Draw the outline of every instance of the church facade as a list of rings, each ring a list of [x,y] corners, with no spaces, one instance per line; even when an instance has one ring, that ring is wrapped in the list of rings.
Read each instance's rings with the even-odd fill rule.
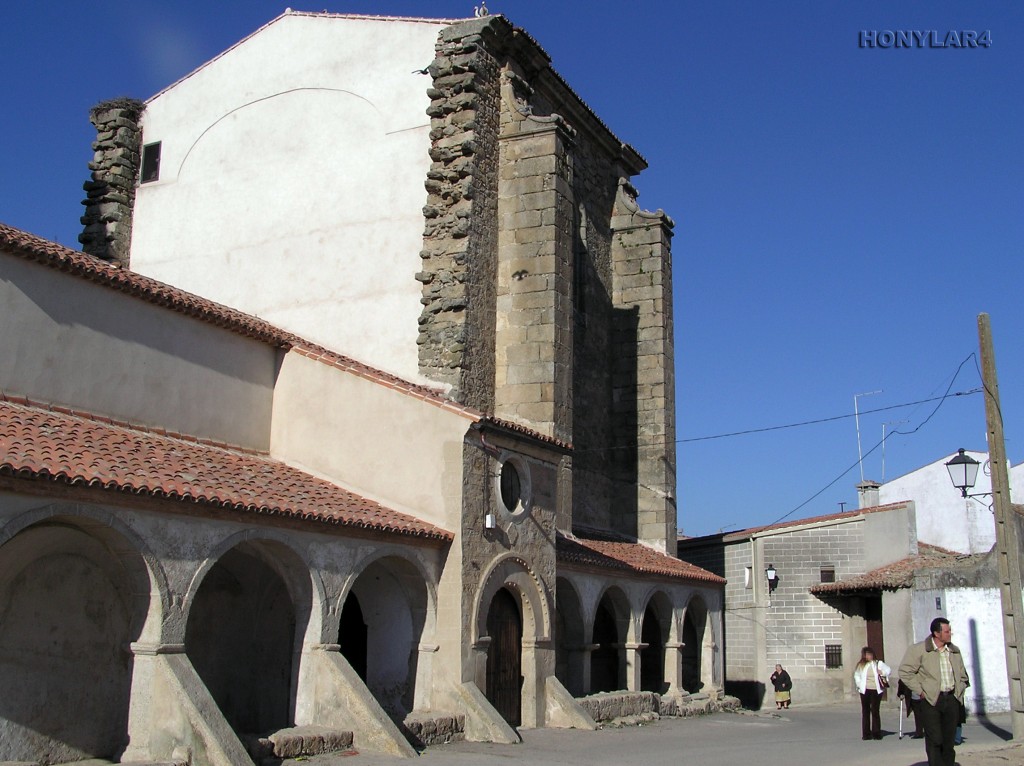
[[[288,12],[147,102],[114,101],[93,110],[98,133],[79,253],[0,225],[0,290],[11,329],[1,337],[0,410],[0,666],[19,691],[0,702],[0,760],[69,761],[91,756],[238,765],[291,737],[408,756],[437,736],[515,742],[517,727],[594,725],[580,700],[599,691],[647,691],[675,701],[722,694],[722,578],[674,557],[676,527],[670,218],[639,209],[631,178],[645,166],[562,80],[536,42],[501,16],[457,22]]]

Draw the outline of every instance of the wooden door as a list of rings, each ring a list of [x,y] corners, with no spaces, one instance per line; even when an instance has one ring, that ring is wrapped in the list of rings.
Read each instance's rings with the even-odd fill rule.
[[[884,660],[885,652],[883,638],[882,601],[881,597],[866,597],[865,602],[865,614],[867,641],[867,645],[873,649],[877,658]]]
[[[487,630],[491,640],[488,650],[487,662],[486,695],[487,699],[511,726],[519,726],[521,721],[522,651],[522,624],[518,604],[508,589],[501,588],[495,595],[491,603],[487,620]]]

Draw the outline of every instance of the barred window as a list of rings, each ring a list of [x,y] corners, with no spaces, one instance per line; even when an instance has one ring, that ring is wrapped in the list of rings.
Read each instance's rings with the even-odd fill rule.
[[[842,646],[838,644],[825,644],[825,668],[832,669],[842,668]]]
[[[835,568],[834,566],[822,566],[820,569],[820,583],[833,583],[836,581]]]

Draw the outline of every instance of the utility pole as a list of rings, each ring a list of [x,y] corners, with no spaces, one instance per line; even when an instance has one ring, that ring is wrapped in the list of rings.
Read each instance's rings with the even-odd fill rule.
[[[1024,648],[1020,643],[1024,638],[1024,605],[1022,601],[1021,552],[1018,525],[1020,516],[1013,507],[1011,500],[996,368],[989,314],[981,313],[978,317],[978,330],[985,398],[986,420],[996,532],[996,546],[1005,642],[1005,651],[1010,697],[1013,740],[1024,741]]]

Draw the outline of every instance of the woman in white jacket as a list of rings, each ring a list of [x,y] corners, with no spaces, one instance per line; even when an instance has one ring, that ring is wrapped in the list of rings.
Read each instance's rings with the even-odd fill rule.
[[[880,706],[881,697],[888,685],[891,669],[884,661],[877,659],[872,647],[863,647],[861,658],[854,671],[854,682],[860,694],[862,709],[862,740],[881,740]]]

